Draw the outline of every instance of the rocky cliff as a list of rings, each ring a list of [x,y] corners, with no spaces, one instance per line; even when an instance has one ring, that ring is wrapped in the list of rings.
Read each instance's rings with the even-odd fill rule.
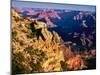
[[[66,47],[62,42],[62,40],[60,36],[54,31],[50,32],[45,26],[45,28],[41,28],[41,34],[45,39],[44,41],[40,35],[38,38],[36,34],[35,36],[35,31],[30,28],[31,18],[25,18],[20,15],[13,9],[12,10],[12,72],[15,73],[26,73],[43,72],[52,72],[56,71],[73,70],[82,69],[84,64],[83,61],[80,56],[75,56],[71,50],[70,46]],[[46,24],[41,22],[40,24]],[[75,65],[74,62],[77,62]]]

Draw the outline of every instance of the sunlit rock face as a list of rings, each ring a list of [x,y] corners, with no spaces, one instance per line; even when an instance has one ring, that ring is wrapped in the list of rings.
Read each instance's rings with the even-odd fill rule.
[[[86,68],[85,64],[84,66],[84,61],[82,59],[80,55],[76,55],[76,56],[70,59],[66,62],[68,65],[68,69],[72,70],[76,70]]]
[[[53,9],[41,9],[37,10],[32,8],[19,8],[15,7],[15,8],[17,12],[25,14],[24,16],[28,16],[32,17],[33,16],[37,16],[37,18],[35,19],[40,20],[45,20],[46,22],[46,24],[47,26],[53,28],[51,27],[56,27],[58,25],[56,25],[52,22],[51,17],[52,19],[56,19],[60,20],[61,18],[58,12],[57,12]],[[66,12],[67,12],[67,11],[66,10]]]
[[[48,31],[48,30],[45,24],[47,23],[37,21],[36,23],[35,30],[32,30],[31,26],[30,25],[32,22],[31,18],[24,18],[20,15],[13,9],[12,10],[12,67],[13,73],[26,73],[43,72],[50,72],[59,71],[76,70],[83,69],[85,64],[84,63],[80,55],[76,55],[71,51],[71,47],[70,46],[66,46],[62,43],[62,39],[61,38],[58,34],[57,32],[53,31]],[[90,52],[94,55],[95,51]],[[40,31],[37,31],[38,30]]]

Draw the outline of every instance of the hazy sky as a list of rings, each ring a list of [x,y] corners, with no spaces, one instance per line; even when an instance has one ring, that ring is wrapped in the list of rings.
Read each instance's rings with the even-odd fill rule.
[[[30,8],[44,8],[57,9],[64,9],[77,10],[90,11],[95,11],[96,9],[96,7],[95,6],[85,5],[77,5],[67,4],[63,4],[49,3],[45,3],[41,2],[43,3],[35,2],[31,2],[17,1],[12,1],[12,6],[15,7],[21,8],[25,7]]]

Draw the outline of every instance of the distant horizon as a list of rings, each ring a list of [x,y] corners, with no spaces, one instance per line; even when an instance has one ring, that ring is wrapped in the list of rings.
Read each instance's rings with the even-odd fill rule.
[[[77,5],[73,4],[66,4],[60,3],[62,4],[58,3],[49,3],[45,2],[47,3],[43,2],[36,2],[32,1],[34,2],[30,1],[25,2],[27,1],[12,1],[12,7],[17,8],[38,8],[51,9],[58,9],[67,10],[71,10],[84,11],[91,11],[95,12],[96,10],[96,6],[86,5],[78,5],[76,4]]]

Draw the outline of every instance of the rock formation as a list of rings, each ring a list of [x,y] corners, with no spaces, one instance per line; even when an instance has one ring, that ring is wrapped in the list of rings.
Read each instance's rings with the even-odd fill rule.
[[[79,64],[81,64],[81,57],[78,56],[74,57],[74,56],[73,52],[72,52],[70,47],[66,47],[61,41],[62,40],[60,36],[54,31],[50,32],[45,26],[43,27],[41,27],[41,33],[45,39],[44,41],[40,35],[38,39],[37,40],[37,35],[35,35],[35,31],[31,31],[33,30],[30,28],[31,19],[25,18],[24,18],[17,13],[13,8],[12,11],[12,67],[13,73],[26,73],[43,72],[50,72],[59,71],[68,70],[70,68],[70,70],[75,70],[80,69],[80,66],[81,66],[81,70],[83,67],[81,65],[76,64],[74,67],[70,67],[71,63],[74,63],[69,61],[73,61],[74,59],[75,58],[75,61],[79,60]],[[46,23],[41,22],[37,22],[37,25],[43,25]],[[63,68],[66,67],[66,69]],[[78,65],[78,69],[77,67]]]

